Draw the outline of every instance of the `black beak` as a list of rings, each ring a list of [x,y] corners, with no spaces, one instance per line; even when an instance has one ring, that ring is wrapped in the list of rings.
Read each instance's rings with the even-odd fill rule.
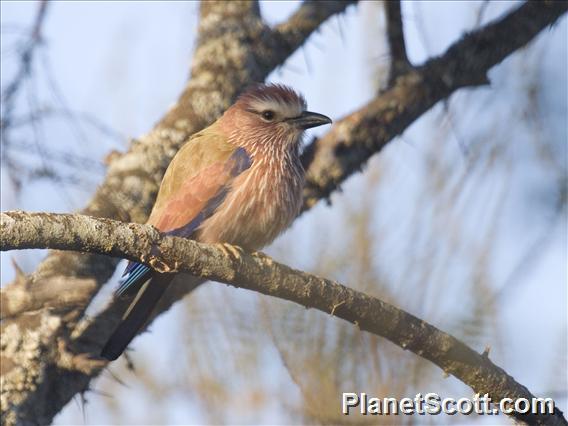
[[[317,113],[308,111],[304,111],[300,116],[292,118],[287,121],[301,129],[307,129],[323,125],[332,123],[332,120],[328,117],[322,114]]]

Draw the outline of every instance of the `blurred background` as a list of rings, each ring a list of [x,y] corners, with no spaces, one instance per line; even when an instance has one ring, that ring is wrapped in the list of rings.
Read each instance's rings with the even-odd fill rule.
[[[282,263],[338,281],[399,306],[461,339],[479,352],[490,347],[490,358],[538,396],[555,398],[561,411],[568,412],[567,178],[567,16],[489,72],[491,86],[458,92],[426,113],[332,196],[330,205],[322,203],[298,219],[266,252]],[[381,397],[414,397],[418,392],[456,398],[473,396],[471,389],[420,358],[336,318],[283,301],[213,283],[203,286],[160,318],[131,346],[130,363],[123,357],[93,382],[93,390],[70,404],[56,419],[56,424],[298,424],[457,423],[510,424],[504,416],[366,418],[340,415],[341,392],[362,392]],[[42,12],[37,2],[1,2],[2,145],[1,190],[2,210],[69,212],[81,209],[105,174],[104,158],[113,150],[126,151],[130,139],[149,131],[178,96],[188,76],[200,7],[196,2],[52,2]],[[382,3],[368,1],[332,19],[267,80],[289,84],[305,94],[311,109],[338,119],[365,104],[385,84],[389,63]],[[411,62],[415,65],[441,53],[464,33],[503,15],[519,2],[403,2],[402,9],[406,41]],[[26,272],[32,272],[46,252],[36,251],[2,253],[2,284],[15,278],[11,258]],[[295,2],[261,2],[262,15],[270,25],[286,19],[299,5]],[[92,315],[107,301],[118,279],[115,275],[89,310]]]

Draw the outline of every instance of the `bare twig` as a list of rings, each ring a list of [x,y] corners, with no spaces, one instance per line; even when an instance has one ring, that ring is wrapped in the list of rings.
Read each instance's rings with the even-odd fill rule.
[[[402,18],[400,1],[396,0],[392,0],[383,2],[385,8],[387,28],[387,38],[390,51],[391,63],[389,74],[389,85],[392,85],[398,76],[408,71],[411,66],[408,59],[404,37],[404,31]]]
[[[10,137],[10,132],[16,98],[24,83],[32,74],[32,70],[34,55],[37,49],[41,44],[42,40],[42,28],[44,23],[48,5],[47,0],[40,0],[37,12],[33,25],[22,46],[19,46],[18,53],[18,58],[17,71],[12,79],[1,93],[2,115],[0,119],[0,130],[2,147],[4,155],[2,161],[12,173],[12,177],[16,175],[21,166],[9,156],[6,150],[13,142]],[[37,151],[41,154],[43,149],[36,136],[35,142]],[[32,100],[35,94],[28,93],[28,101]],[[43,169],[47,170],[46,164],[44,162]],[[16,183],[19,183],[18,178],[14,178]]]
[[[37,14],[33,25],[31,31],[29,39],[26,44],[22,49],[20,53],[20,62],[18,71],[13,79],[6,87],[2,93],[2,100],[4,111],[2,122],[2,130],[6,125],[5,121],[9,119],[9,115],[13,108],[13,102],[15,94],[17,93],[22,83],[25,79],[29,75],[32,63],[34,51],[41,42],[41,33],[42,27],[46,13],[48,4],[48,0],[41,0],[39,5]]]

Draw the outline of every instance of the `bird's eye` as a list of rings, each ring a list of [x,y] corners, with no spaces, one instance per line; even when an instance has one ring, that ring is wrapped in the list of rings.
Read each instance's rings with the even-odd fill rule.
[[[272,121],[274,119],[275,115],[275,113],[274,112],[270,110],[265,110],[267,111],[263,111],[261,115],[262,115],[262,118],[268,121]]]

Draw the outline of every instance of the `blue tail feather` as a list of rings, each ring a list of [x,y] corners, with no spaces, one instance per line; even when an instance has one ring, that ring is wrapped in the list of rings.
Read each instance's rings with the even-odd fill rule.
[[[138,291],[138,290],[144,282],[150,278],[151,274],[151,268],[145,265],[134,262],[130,262],[125,270],[123,275],[119,282],[119,286],[115,292],[115,296],[120,296],[132,290]]]

